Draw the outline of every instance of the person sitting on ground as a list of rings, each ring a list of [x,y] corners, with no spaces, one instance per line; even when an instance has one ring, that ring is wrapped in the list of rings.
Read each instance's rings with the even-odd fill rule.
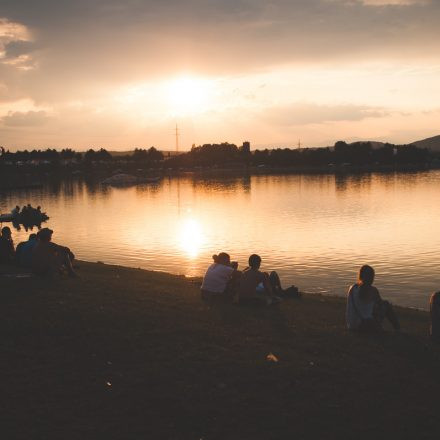
[[[392,306],[389,302],[382,299],[377,288],[373,286],[375,271],[370,265],[365,265],[360,268],[358,278],[358,282],[350,287],[347,298],[346,318],[347,328],[350,330],[373,333],[382,331],[382,323],[386,317],[395,330],[400,330],[400,324]]]
[[[26,268],[31,268],[32,264],[32,260],[33,250],[37,242],[37,234],[33,233],[29,235],[28,241],[22,242],[17,245],[16,252],[16,261],[17,265]]]
[[[202,298],[206,300],[213,299],[219,299],[231,302],[235,294],[237,282],[240,275],[237,262],[233,262],[231,263],[229,254],[222,252],[217,255],[213,255],[214,263],[209,266],[203,279],[201,287],[201,292]]]
[[[34,273],[38,275],[54,275],[52,274],[67,272],[69,276],[73,277],[77,276],[73,268],[74,255],[69,248],[56,244],[51,241],[53,232],[50,228],[42,228],[37,235],[37,243],[33,249],[31,266]]]
[[[11,229],[6,226],[1,229],[0,244],[0,264],[13,264],[15,256],[15,251],[11,234]]]
[[[238,293],[238,298],[239,304],[269,305],[274,304],[280,301],[280,296],[283,292],[278,274],[274,271],[269,274],[259,270],[261,265],[261,257],[256,254],[252,254],[248,259],[249,267],[242,272],[239,284]]]
[[[11,213],[13,217],[17,217],[19,215],[20,211],[20,207],[18,206],[15,207],[15,208],[11,210]]]

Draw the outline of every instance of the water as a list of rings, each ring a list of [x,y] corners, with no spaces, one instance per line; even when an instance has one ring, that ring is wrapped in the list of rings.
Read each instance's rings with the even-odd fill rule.
[[[191,276],[202,275],[211,261],[212,254],[225,251],[244,268],[250,253],[259,253],[263,259],[263,270],[277,269],[285,285],[295,284],[305,292],[345,295],[349,284],[354,282],[358,268],[367,262],[377,270],[376,285],[384,297],[400,305],[426,308],[429,294],[440,289],[440,275],[437,267],[440,260],[440,171],[413,173],[367,174],[353,176],[311,175],[260,176],[233,178],[166,178],[158,184],[126,188],[107,188],[81,181],[68,181],[34,190],[0,193],[0,212],[6,212],[17,204],[21,206],[29,202],[35,206],[39,204],[51,216],[46,225],[55,230],[53,241],[69,246],[80,259],[165,271]],[[13,230],[15,244],[26,238],[29,232]]]

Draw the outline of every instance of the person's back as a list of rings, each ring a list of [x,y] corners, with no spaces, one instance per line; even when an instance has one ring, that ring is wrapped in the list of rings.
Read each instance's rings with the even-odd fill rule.
[[[212,263],[209,267],[203,279],[201,289],[207,291],[215,293],[221,293],[225,290],[227,283],[231,277],[231,276],[234,271],[232,267],[217,263]]]
[[[38,240],[34,247],[32,251],[31,264],[32,271],[37,274],[46,274],[50,272],[53,265],[54,258],[55,258],[53,246],[51,242],[46,241]]]
[[[363,299],[360,298],[360,286],[357,284],[353,284],[350,288],[348,293],[347,302],[346,316],[347,328],[351,330],[358,330],[363,320],[368,320],[373,319],[373,314],[374,310],[375,300],[371,294],[369,298]]]
[[[260,283],[264,283],[265,277],[263,273],[259,269],[248,267],[242,273],[239,284],[238,291],[238,296],[240,300],[252,298],[255,298],[258,287]]]
[[[37,235],[37,243],[33,249],[32,254],[32,271],[38,275],[50,275],[67,271],[70,276],[77,276],[73,269],[72,263],[74,259],[74,255],[69,248],[56,244],[51,241],[53,232],[50,228],[42,228]]]
[[[372,285],[376,274],[374,270],[370,265],[365,265],[360,268],[358,276],[358,282],[354,285],[350,287],[347,298],[346,317],[346,322],[348,330],[354,330],[363,332],[376,333],[382,331],[382,323],[386,317],[396,331],[400,329],[400,324],[392,306],[389,302],[381,299],[378,289]]]
[[[32,266],[33,250],[37,243],[36,234],[30,234],[28,241],[19,243],[16,249],[16,260],[18,265],[22,267],[29,268]]]
[[[226,253],[223,252],[213,256],[214,263],[209,266],[205,274],[201,287],[201,295],[204,300],[218,299],[226,301],[230,301],[235,294],[236,284],[238,273],[237,268],[239,264],[235,262],[231,263],[230,256]]]

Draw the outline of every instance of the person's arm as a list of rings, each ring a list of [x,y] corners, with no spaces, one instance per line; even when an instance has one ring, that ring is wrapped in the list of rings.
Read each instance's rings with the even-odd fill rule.
[[[373,296],[374,302],[378,302],[382,301],[382,299],[379,292],[377,288],[373,286],[371,286],[371,288],[373,291]]]

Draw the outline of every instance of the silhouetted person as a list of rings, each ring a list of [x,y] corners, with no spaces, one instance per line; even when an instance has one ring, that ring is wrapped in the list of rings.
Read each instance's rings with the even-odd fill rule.
[[[0,244],[0,264],[13,264],[15,257],[15,251],[11,234],[11,229],[6,226],[1,229]]]
[[[202,298],[207,300],[212,299],[218,299],[227,301],[231,301],[235,294],[236,284],[240,274],[237,270],[239,264],[235,262],[231,263],[229,254],[223,252],[213,256],[214,263],[210,265],[206,272],[202,283],[201,290]]]
[[[74,259],[74,255],[69,248],[56,244],[51,241],[53,232],[50,228],[42,228],[37,235],[37,243],[33,249],[32,260],[32,270],[35,274],[44,276],[59,273],[66,271],[72,277],[77,276],[72,265]]]
[[[32,260],[33,250],[37,243],[37,235],[33,232],[29,237],[28,241],[22,242],[17,245],[16,250],[16,262],[19,266],[27,268],[31,268],[32,264]]]
[[[15,208],[11,210],[11,213],[14,218],[15,218],[19,215],[20,211],[20,207],[18,206],[15,207]]]
[[[268,273],[260,271],[261,261],[262,261],[260,256],[256,254],[252,254],[248,259],[249,266],[242,273],[239,284],[238,293],[238,299],[240,304],[264,305],[270,305],[281,301],[278,295],[282,294],[282,290],[280,280],[278,274],[275,272]]]
[[[374,270],[370,265],[365,265],[360,268],[357,283],[350,287],[347,298],[346,321],[348,329],[363,332],[369,332],[373,333],[382,331],[382,324],[385,318],[387,318],[395,330],[400,330],[400,325],[398,319],[391,304],[387,301],[382,300],[377,288],[373,286],[375,274]]]

